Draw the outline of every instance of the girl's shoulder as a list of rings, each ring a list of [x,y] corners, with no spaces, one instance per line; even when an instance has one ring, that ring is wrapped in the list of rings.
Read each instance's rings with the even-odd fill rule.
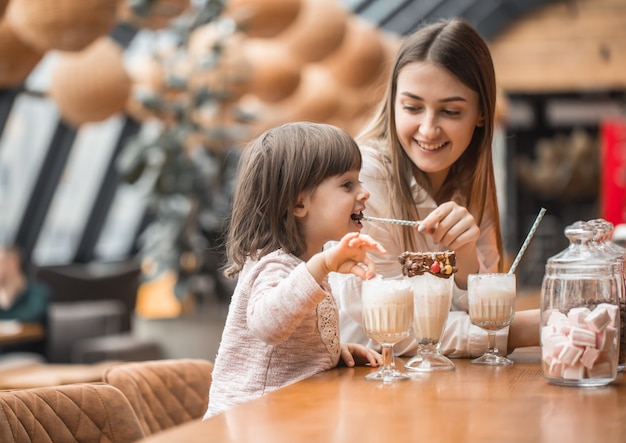
[[[255,259],[248,258],[245,263],[244,267],[249,269],[255,269],[264,268],[269,266],[288,267],[294,267],[303,261],[300,258],[288,253],[281,249],[278,249]]]

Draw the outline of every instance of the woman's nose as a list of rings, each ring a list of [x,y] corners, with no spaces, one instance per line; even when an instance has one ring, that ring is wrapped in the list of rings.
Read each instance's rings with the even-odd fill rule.
[[[423,137],[428,139],[432,139],[437,137],[440,130],[436,117],[432,115],[425,115],[420,124],[419,128],[419,132]]]

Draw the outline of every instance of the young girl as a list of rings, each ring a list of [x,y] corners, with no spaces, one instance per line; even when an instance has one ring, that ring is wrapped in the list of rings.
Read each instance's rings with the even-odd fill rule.
[[[290,123],[267,131],[245,150],[241,158],[227,242],[228,267],[225,274],[230,277],[238,277],[214,367],[207,418],[224,410],[325,370],[335,367],[341,358],[346,365],[369,364],[375,367],[382,361],[379,354],[358,344],[340,344],[337,308],[327,280],[328,272],[352,273],[361,278],[371,278],[375,273],[375,267],[366,252],[373,249],[384,255],[385,249],[368,236],[359,234],[362,225],[352,217],[363,212],[369,193],[359,182],[361,156],[356,142],[342,130],[329,125],[308,123]],[[332,240],[339,240],[338,244],[321,252],[324,244]]]
[[[487,44],[471,26],[460,18],[427,25],[406,38],[397,53],[382,106],[369,126],[358,138],[363,156],[361,179],[372,195],[365,215],[380,217],[422,221],[418,229],[376,222],[365,222],[364,231],[384,244],[388,252],[385,256],[373,254],[379,273],[386,276],[400,273],[397,257],[404,251],[423,251],[452,250],[456,252],[458,271],[454,276],[453,310],[450,314],[441,346],[442,352],[456,356],[482,355],[487,345],[485,332],[471,325],[467,311],[467,276],[472,273],[503,271],[503,252],[491,150],[494,127],[496,88],[494,67]],[[361,326],[359,281],[333,276],[332,284],[339,301],[342,318],[342,335],[352,341],[368,343]],[[505,351],[520,346],[538,345],[538,310],[517,313],[512,327],[498,334],[498,347]],[[411,354],[417,345],[408,341],[397,345],[396,353]]]

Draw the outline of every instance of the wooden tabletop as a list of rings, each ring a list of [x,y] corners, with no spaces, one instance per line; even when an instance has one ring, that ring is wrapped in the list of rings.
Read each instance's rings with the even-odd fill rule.
[[[556,443],[589,442],[626,442],[626,381],[621,373],[612,385],[599,388],[563,387],[549,384],[542,376],[537,354],[529,355],[521,353],[512,367],[489,367],[473,365],[467,359],[457,359],[455,371],[414,374],[411,380],[388,384],[365,380],[364,376],[374,370],[366,367],[333,369],[239,406],[206,421],[197,420],[152,436],[145,442],[160,443],[179,441],[188,443],[213,441],[222,443],[233,442],[277,443],[364,442],[465,442],[534,442]]]
[[[12,345],[31,342],[40,340],[44,338],[44,329],[42,325],[38,323],[22,323],[14,321],[2,321],[0,324],[0,346]]]

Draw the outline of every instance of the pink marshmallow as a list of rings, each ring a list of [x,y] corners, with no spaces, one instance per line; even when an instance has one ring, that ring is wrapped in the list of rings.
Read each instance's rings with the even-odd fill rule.
[[[576,307],[578,308],[573,308],[567,313],[567,317],[569,322],[572,326],[581,327],[586,327],[585,318],[592,312],[588,308],[584,307]]]
[[[610,361],[605,360],[603,361],[599,361],[587,370],[588,376],[590,378],[610,378],[614,376],[614,368]]]
[[[563,369],[562,376],[564,379],[568,379],[579,380],[585,378],[585,367],[579,363],[571,366],[566,365]]]
[[[614,325],[616,320],[617,317],[618,319],[619,313],[619,308],[617,305],[606,303],[601,303],[595,308],[603,308],[607,309],[612,321],[612,325]]]
[[[552,359],[552,360],[549,365],[548,371],[548,375],[554,377],[561,377],[564,369],[564,365],[563,362],[562,362],[557,359]]]
[[[613,327],[609,326],[603,331],[596,334],[596,348],[601,351],[608,351],[612,349],[615,341],[617,337],[617,330]]]
[[[587,347],[580,358],[581,364],[587,368],[592,368],[594,365],[600,354],[600,351],[595,348]]]
[[[542,327],[541,341],[543,348],[543,352],[549,355],[558,356],[562,349],[569,341],[565,335],[561,333],[553,332],[550,327]]]
[[[572,327],[570,331],[569,338],[572,344],[580,346],[585,346],[596,347],[596,334],[593,332],[583,328],[577,327]]]
[[[608,311],[605,307],[597,307],[590,314],[585,317],[584,322],[590,330],[595,332],[599,332],[603,331],[606,327],[610,325],[612,321],[610,315]]]
[[[583,348],[574,345],[568,342],[562,349],[557,358],[566,365],[570,366],[576,364],[583,353]]]

